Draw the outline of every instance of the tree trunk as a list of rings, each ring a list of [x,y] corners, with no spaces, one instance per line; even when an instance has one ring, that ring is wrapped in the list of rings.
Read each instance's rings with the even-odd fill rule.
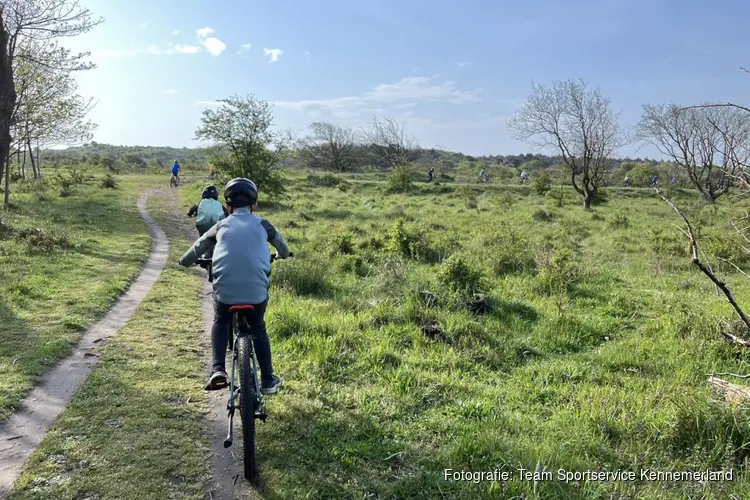
[[[590,193],[589,195],[584,196],[584,209],[586,210],[590,210],[593,199],[593,198]]]
[[[10,135],[10,129],[16,102],[16,95],[14,84],[12,62],[9,52],[9,34],[6,28],[3,13],[3,8],[4,4],[0,4],[0,179],[6,169],[11,140]]]
[[[4,208],[9,208],[10,185],[9,181],[10,173],[10,158],[6,154],[6,158],[4,162],[5,176]]]
[[[19,176],[23,179],[26,179],[25,164],[25,157],[22,157],[20,149],[17,149],[15,154],[19,172]]]
[[[35,161],[33,149],[30,140],[27,141],[27,146],[34,176],[35,180],[39,177],[37,171],[37,169]]]

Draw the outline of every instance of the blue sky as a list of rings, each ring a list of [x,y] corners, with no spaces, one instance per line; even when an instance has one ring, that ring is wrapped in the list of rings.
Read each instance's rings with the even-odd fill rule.
[[[558,79],[583,78],[611,97],[625,127],[636,124],[643,104],[672,101],[687,104],[711,100],[745,102],[750,88],[750,75],[738,69],[750,63],[750,56],[744,53],[750,39],[745,23],[750,16],[750,3],[734,0],[527,0],[523,1],[489,0],[320,0],[242,1],[154,0],[82,0],[94,14],[105,18],[104,24],[66,44],[77,50],[91,51],[97,69],[78,75],[80,94],[99,100],[90,117],[100,125],[93,138],[99,142],[132,145],[198,146],[193,139],[203,109],[228,95],[250,93],[275,104],[276,125],[304,135],[307,124],[318,119],[359,128],[377,114],[400,119],[422,147],[440,147],[473,155],[533,152],[531,148],[511,138],[505,124],[535,83],[546,84]],[[632,145],[621,149],[621,155],[657,156],[652,149]]]

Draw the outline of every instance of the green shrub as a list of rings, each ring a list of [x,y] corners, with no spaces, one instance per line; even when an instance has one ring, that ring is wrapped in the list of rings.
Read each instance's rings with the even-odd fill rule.
[[[482,292],[483,284],[483,277],[481,272],[473,267],[459,254],[454,254],[443,261],[437,275],[438,284],[453,293],[459,293],[463,295],[467,295]]]
[[[424,232],[416,228],[406,226],[406,220],[400,217],[389,230],[386,249],[391,252],[400,254],[410,258],[422,260],[428,260],[432,257],[428,240]]]
[[[476,209],[478,206],[478,196],[481,192],[477,188],[468,186],[462,186],[455,192],[461,200],[463,200],[467,208],[472,209]]]
[[[343,255],[340,262],[339,267],[343,272],[349,273],[353,273],[361,277],[367,275],[367,269],[364,262],[363,258],[359,256],[355,255]]]
[[[61,232],[47,231],[40,228],[27,228],[14,232],[17,238],[25,241],[28,245],[30,251],[37,253],[48,253],[57,250],[69,249],[73,247],[66,232]]]
[[[572,292],[576,286],[580,281],[582,274],[580,266],[574,256],[573,252],[567,249],[562,249],[550,256],[549,260],[541,268],[536,280],[536,287],[539,292],[549,296],[566,294]]]
[[[532,218],[537,221],[542,222],[550,222],[554,221],[555,217],[552,213],[543,208],[539,208],[532,214]]]
[[[397,193],[395,192],[407,193],[413,190],[414,185],[413,185],[411,168],[405,165],[401,165],[393,168],[389,174],[387,180],[387,188],[388,192]]]
[[[336,232],[331,237],[333,248],[332,254],[338,254],[349,255],[355,253],[355,249],[352,232],[347,231],[342,232]]]
[[[24,180],[19,182],[16,188],[16,192],[23,194],[31,194],[36,200],[41,201],[48,200],[51,187],[48,179],[39,177],[41,178]]]
[[[608,224],[611,228],[616,229],[622,228],[624,229],[630,227],[630,222],[627,216],[622,212],[617,212],[608,222]]]
[[[118,185],[116,180],[114,176],[110,173],[108,173],[102,180],[100,184],[100,186],[104,189],[116,189]]]
[[[500,276],[508,274],[526,272],[535,269],[536,265],[534,252],[530,250],[530,243],[528,239],[520,235],[506,224],[501,224],[498,229],[480,239],[480,245],[487,250],[487,254],[491,256],[491,264],[495,275]]]
[[[546,194],[546,195],[554,200],[556,207],[561,208],[565,206],[566,202],[566,195],[565,190],[562,186],[558,186],[558,187],[550,189]]]
[[[543,171],[532,183],[532,187],[533,191],[539,195],[545,195],[551,188],[552,181],[547,171]]]

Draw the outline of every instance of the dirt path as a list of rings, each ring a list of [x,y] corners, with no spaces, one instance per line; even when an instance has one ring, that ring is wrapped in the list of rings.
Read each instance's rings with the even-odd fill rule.
[[[208,488],[207,497],[212,500],[236,500],[240,498],[253,498],[252,489],[247,483],[243,476],[242,463],[241,441],[238,436],[241,431],[238,414],[235,415],[235,444],[229,449],[223,448],[223,442],[226,435],[228,424],[226,406],[228,395],[227,391],[212,391],[207,393],[209,410],[205,419],[204,424],[209,431],[211,471],[212,481]],[[211,360],[211,343],[210,332],[213,320],[212,285],[205,279],[202,289],[202,308],[204,323],[204,350],[205,376],[209,376]],[[199,237],[192,220],[182,217],[175,217],[174,221],[193,241]],[[174,208],[169,211],[178,215],[181,211],[175,198],[171,198],[169,203],[174,203]],[[207,274],[203,270],[202,275],[207,279]]]
[[[98,361],[98,355],[92,352],[95,347],[103,345],[121,329],[132,317],[137,307],[157,280],[167,261],[168,253],[168,241],[166,235],[147,212],[146,203],[152,191],[148,191],[137,200],[137,209],[148,226],[153,240],[151,252],[139,275],[124,295],[120,297],[108,314],[86,331],[70,355],[53,368],[44,378],[43,384],[33,389],[22,402],[22,410],[12,415],[4,424],[0,424],[0,498],[6,498],[28,458],[41,441],[47,430],[66,406]]]

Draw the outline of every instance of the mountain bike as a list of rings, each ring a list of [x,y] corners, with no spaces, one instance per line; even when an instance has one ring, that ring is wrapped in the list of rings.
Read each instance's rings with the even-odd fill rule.
[[[243,432],[243,461],[244,477],[253,484],[257,482],[257,470],[255,446],[255,420],[266,421],[268,415],[263,404],[263,397],[260,388],[260,379],[257,360],[254,349],[251,332],[245,314],[255,308],[250,304],[239,304],[231,306],[229,310],[232,315],[229,340],[232,353],[232,363],[229,387],[229,399],[226,406],[228,413],[228,433],[223,444],[225,449],[231,447],[233,443],[233,421],[235,410],[239,409]],[[213,281],[211,259],[197,259],[196,263],[208,271],[208,281]],[[236,383],[236,371],[239,371],[239,387]],[[278,258],[276,254],[271,254],[271,263]],[[294,256],[290,252],[289,257]]]
[[[487,184],[491,184],[492,182],[491,178],[488,176],[481,177],[481,175],[478,179],[478,183]]]
[[[174,187],[175,188],[179,186],[179,177],[174,174],[172,174],[170,181],[170,187]]]

